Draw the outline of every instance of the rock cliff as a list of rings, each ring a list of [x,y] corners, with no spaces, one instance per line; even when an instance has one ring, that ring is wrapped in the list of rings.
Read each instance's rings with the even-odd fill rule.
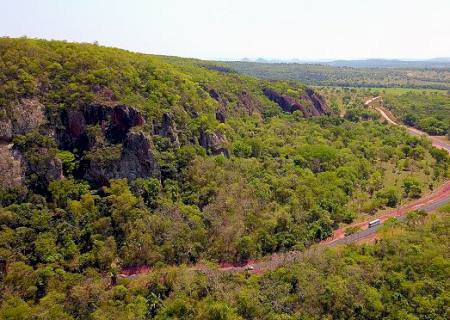
[[[282,110],[289,113],[293,113],[295,111],[301,111],[305,118],[322,115],[330,113],[329,109],[324,100],[316,93],[311,89],[306,89],[305,94],[297,98],[286,95],[281,94],[274,90],[269,88],[264,88],[263,91],[264,95],[272,101],[278,104]]]

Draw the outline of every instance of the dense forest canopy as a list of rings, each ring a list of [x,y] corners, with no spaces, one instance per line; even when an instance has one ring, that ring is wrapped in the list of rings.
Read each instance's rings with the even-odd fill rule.
[[[282,270],[260,277],[246,279],[229,275],[231,282],[183,272],[176,265],[191,265],[206,261],[240,263],[277,252],[302,250],[327,237],[339,226],[386,208],[393,208],[434,188],[448,176],[449,155],[434,148],[426,138],[412,137],[403,129],[377,121],[378,115],[359,107],[361,96],[323,95],[299,82],[260,80],[197,60],[140,54],[96,45],[38,40],[1,38],[0,43],[0,186],[0,285],[1,315],[7,318],[19,314],[51,319],[168,318],[230,319],[293,316],[297,313],[311,319],[315,311],[299,309],[297,299],[303,299],[295,284],[300,269]],[[175,266],[172,272],[158,274],[143,287],[133,282],[111,283],[121,268],[141,266],[161,268],[167,265]],[[344,254],[381,266],[377,252],[384,247],[344,249]],[[373,319],[391,313],[379,306],[382,292],[393,289],[370,283],[366,288],[376,301]],[[241,302],[222,298],[217,290],[235,292],[241,285],[246,288]],[[341,319],[361,311],[361,300],[342,307]],[[316,305],[317,314],[330,314],[329,306],[337,297],[330,288],[328,305]],[[254,290],[263,292],[257,310],[247,310]],[[276,305],[269,306],[271,287],[281,289]],[[190,292],[182,290],[184,280],[195,286]],[[351,112],[339,117],[344,101]],[[343,275],[336,275],[337,286],[344,286]],[[445,314],[436,305],[437,315]],[[218,288],[204,287],[209,282]]]

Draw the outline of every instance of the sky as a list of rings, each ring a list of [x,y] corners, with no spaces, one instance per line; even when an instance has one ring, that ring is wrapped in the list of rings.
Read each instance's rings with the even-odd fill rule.
[[[331,59],[394,58],[409,59],[421,59],[450,56],[450,0],[224,0],[0,0],[3,15],[0,21],[0,35],[12,37],[22,36],[83,42],[98,42],[102,45],[117,47],[139,52],[211,59],[224,59],[229,60],[247,58],[326,60]]]

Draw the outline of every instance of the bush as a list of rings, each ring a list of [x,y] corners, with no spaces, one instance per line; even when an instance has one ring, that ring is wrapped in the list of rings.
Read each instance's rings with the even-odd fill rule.
[[[401,194],[400,190],[396,187],[387,187],[387,188],[380,190],[382,191],[377,192],[376,197],[381,200],[383,204],[393,208],[397,206],[399,203],[401,198]]]
[[[412,177],[408,177],[404,179],[403,184],[403,188],[405,193],[407,197],[412,198],[418,198],[421,196],[422,192],[422,186],[421,184],[416,178]]]

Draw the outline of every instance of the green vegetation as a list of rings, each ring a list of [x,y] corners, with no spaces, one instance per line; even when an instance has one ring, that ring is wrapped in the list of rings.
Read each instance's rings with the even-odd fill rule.
[[[50,264],[44,269],[34,269],[21,262],[15,262],[10,265],[8,274],[1,283],[3,297],[0,312],[2,319],[162,319],[431,319],[447,319],[449,314],[448,293],[450,289],[449,256],[450,217],[448,212],[442,216],[425,217],[419,213],[409,215],[405,224],[389,223],[381,231],[382,239],[373,244],[344,246],[316,252],[275,270],[253,275],[242,273],[221,272],[212,266],[198,271],[184,267],[163,267],[155,269],[149,274],[131,278],[110,280],[110,276],[90,269],[80,274],[61,269],[54,264]],[[47,260],[58,259],[49,254],[54,240],[46,232],[39,236],[38,249]],[[96,244],[99,256],[107,259],[111,254],[109,242]]]
[[[387,108],[388,108],[406,124],[415,127],[432,135],[446,135],[450,133],[450,96],[449,92],[441,91],[413,91],[399,92],[388,90],[383,93],[383,98]]]
[[[174,318],[223,319],[292,317],[297,313],[308,318],[321,314],[344,318],[359,311],[361,317],[370,316],[362,311],[363,301],[355,301],[351,308],[340,306],[340,315],[331,313],[330,305],[342,297],[334,291],[345,287],[344,274],[336,274],[335,280],[321,279],[323,292],[301,291],[295,285],[302,266],[248,279],[239,275],[200,275],[180,266],[210,261],[240,263],[277,252],[304,249],[330,235],[337,226],[388,207],[394,207],[434,187],[448,176],[449,156],[431,146],[429,141],[410,136],[405,130],[378,122],[376,114],[356,109],[365,93],[336,91],[330,99],[330,110],[307,120],[300,109],[288,114],[263,93],[266,88],[307,108],[317,108],[318,100],[307,100],[307,87],[299,82],[258,80],[221,69],[217,70],[201,61],[139,54],[90,44],[75,44],[66,42],[2,38],[0,42],[0,103],[4,108],[0,120],[0,145],[13,144],[11,152],[2,147],[0,160],[19,157],[25,169],[16,168],[15,186],[3,186],[0,195],[0,313],[3,318],[71,319]],[[379,254],[391,254],[376,247],[367,249],[345,248],[344,255],[372,263],[374,268],[384,266]],[[161,268],[143,283],[116,279],[120,270],[139,266]],[[380,294],[393,288],[370,282],[364,287],[376,303],[373,318],[392,313],[380,307]],[[310,295],[321,298],[304,310],[302,300]],[[312,276],[322,270],[312,261],[307,267]],[[249,302],[254,293],[262,295],[256,304]],[[322,258],[327,263],[345,263],[334,259]],[[339,109],[348,111],[344,119],[338,116]],[[416,310],[405,307],[406,314]],[[41,104],[45,112],[39,113]]]
[[[311,85],[326,86],[355,87],[378,87],[387,88],[391,87],[414,88],[425,88],[450,90],[450,70],[447,68],[427,69],[411,68],[360,68],[338,67],[316,64],[274,63],[234,62],[221,62],[217,64],[226,66],[241,73],[267,79],[284,80],[298,80]]]

